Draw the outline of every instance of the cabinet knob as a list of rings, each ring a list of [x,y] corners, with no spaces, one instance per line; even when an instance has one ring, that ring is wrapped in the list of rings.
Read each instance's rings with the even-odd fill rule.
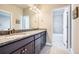
[[[23,50],[21,50],[20,54],[22,54],[26,51]]]
[[[27,49],[24,50],[27,51]]]
[[[24,51],[23,49],[22,53],[26,52]]]

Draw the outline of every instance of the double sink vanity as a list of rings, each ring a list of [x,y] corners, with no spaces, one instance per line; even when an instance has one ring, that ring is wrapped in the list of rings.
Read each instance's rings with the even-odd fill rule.
[[[36,54],[40,53],[40,52],[45,45],[46,43],[46,30],[42,29],[38,30],[35,30],[22,32],[10,34],[8,35],[0,35],[0,54]]]

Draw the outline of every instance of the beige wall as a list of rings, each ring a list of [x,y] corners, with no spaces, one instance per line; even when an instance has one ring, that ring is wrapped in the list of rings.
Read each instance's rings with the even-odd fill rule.
[[[50,44],[52,43],[52,39],[53,27],[53,12],[52,14],[53,9],[60,8],[64,6],[67,6],[65,5],[55,5],[47,4],[43,4],[45,5],[40,5],[39,8],[41,12],[42,13],[37,13],[36,15],[36,13],[32,15],[30,20],[31,20],[32,23],[31,24],[32,28],[42,28],[47,29],[47,36],[48,40],[47,38],[47,43],[51,43]],[[39,15],[38,16],[38,17],[35,16]],[[38,23],[37,24],[37,22],[38,22]]]
[[[12,14],[12,18],[11,22],[12,28],[17,29],[21,29],[21,24],[16,24],[15,20],[17,20],[15,19],[21,20],[21,18],[23,14],[23,9],[18,7],[14,5],[9,5],[3,4],[5,5],[0,5],[0,10],[3,10],[11,13]]]
[[[73,39],[73,46],[72,44],[73,48],[73,52],[75,53],[79,53],[79,16],[78,18],[73,20],[72,22],[73,28],[72,26],[73,30],[72,33],[73,31],[73,37],[72,35]],[[79,4],[76,5],[76,4],[71,7],[73,7],[72,10],[72,12],[77,5],[79,8]]]

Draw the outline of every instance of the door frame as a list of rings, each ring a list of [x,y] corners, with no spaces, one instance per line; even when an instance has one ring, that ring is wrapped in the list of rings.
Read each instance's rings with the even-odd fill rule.
[[[72,19],[71,19],[71,5],[69,4],[68,6],[65,6],[65,7],[60,7],[60,8],[57,8],[52,10],[52,16],[53,16],[53,11],[58,10],[58,9],[63,9],[67,7],[70,7],[70,10],[69,11],[70,11],[70,48],[67,48],[68,50],[71,50],[72,49]],[[52,26],[52,32],[53,32],[53,26]],[[53,34],[52,34],[52,38],[53,38]],[[53,20],[52,20],[52,23],[53,23]],[[69,39],[66,39],[69,40]],[[69,43],[68,46],[69,46]],[[52,18],[53,19],[53,17]],[[52,24],[52,25],[54,25]],[[68,29],[67,30],[68,30]],[[67,32],[68,33],[68,32]]]
[[[61,10],[67,7],[59,7],[61,8],[56,8],[52,10],[52,16],[53,16],[53,12],[57,10]],[[53,24],[53,22],[54,20],[52,20],[52,26]],[[52,27],[52,33],[53,31],[53,26]],[[53,38],[53,33],[52,36]],[[51,18],[53,19],[53,17]],[[64,22],[64,21],[63,20],[63,22]],[[64,26],[63,25],[63,27],[64,27]],[[64,43],[63,44],[64,46]]]

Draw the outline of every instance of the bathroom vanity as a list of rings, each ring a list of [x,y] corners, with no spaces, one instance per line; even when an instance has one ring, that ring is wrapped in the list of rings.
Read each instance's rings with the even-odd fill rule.
[[[8,35],[4,35],[0,36],[0,54],[36,54],[40,53],[40,52],[45,45],[46,43],[46,30],[35,30],[33,31],[29,31],[17,33],[12,34]]]

